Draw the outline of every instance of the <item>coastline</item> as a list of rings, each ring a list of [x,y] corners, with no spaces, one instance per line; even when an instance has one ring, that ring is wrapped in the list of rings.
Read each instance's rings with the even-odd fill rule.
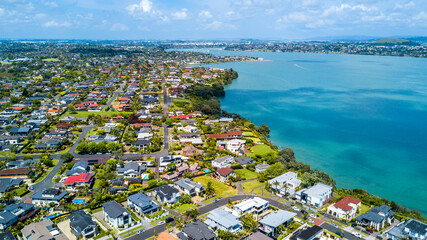
[[[406,209],[407,209],[407,208],[403,205],[398,204],[393,201],[386,198],[384,198],[379,195],[375,195],[370,193],[366,190],[363,191],[366,191],[370,196],[375,197],[384,200],[389,203],[395,204]],[[420,218],[419,218],[412,216],[412,217],[422,221],[427,222],[427,220],[424,215],[423,216],[419,210],[415,208],[416,209],[408,209],[408,210],[408,211],[412,211],[419,212],[419,214]],[[242,117],[240,118],[245,119],[250,122],[254,124],[251,119],[247,118],[244,117],[237,113],[232,112],[228,112],[230,114],[236,115]],[[351,189],[343,187],[341,188],[334,186],[335,190],[346,191],[351,191]],[[279,149],[277,145],[269,138],[267,139],[270,144],[278,149],[278,151],[282,150],[284,149]],[[226,110],[223,109],[222,104],[220,107],[222,111],[227,112]],[[353,188],[356,189],[363,189],[363,186],[359,186],[361,187]],[[222,96],[224,97],[216,98],[219,100],[221,98],[226,98],[226,96]],[[230,83],[224,86],[228,86],[232,84],[233,82]],[[297,161],[299,161],[303,162],[303,161],[297,159]],[[308,165],[311,165],[305,162],[304,163]],[[233,81],[237,79],[238,78],[234,79],[233,80]]]

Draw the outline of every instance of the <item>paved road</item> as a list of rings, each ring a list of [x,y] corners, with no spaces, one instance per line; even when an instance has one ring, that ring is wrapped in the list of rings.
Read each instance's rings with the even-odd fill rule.
[[[75,153],[76,148],[81,140],[83,140],[84,137],[86,137],[86,135],[95,127],[91,126],[87,126],[85,127],[81,127],[82,131],[82,132],[79,137],[73,145],[68,152],[73,154],[73,156],[78,154]]]
[[[122,83],[119,88],[116,92],[114,92],[113,96],[110,98],[106,105],[108,107],[110,106],[112,102],[116,99],[119,94],[122,93],[122,88],[124,87],[125,83]]]

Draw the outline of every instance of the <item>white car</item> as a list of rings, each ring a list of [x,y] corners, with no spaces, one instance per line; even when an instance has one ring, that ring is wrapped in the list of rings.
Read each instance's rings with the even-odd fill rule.
[[[295,211],[299,211],[299,208],[295,206],[291,208]]]
[[[362,235],[360,233],[356,232],[352,232],[353,235],[357,237],[362,238]]]
[[[161,221],[160,222],[159,220],[158,225],[162,225],[166,223],[165,222],[164,220]]]
[[[316,215],[314,214],[310,214],[310,217],[315,218],[316,218]]]

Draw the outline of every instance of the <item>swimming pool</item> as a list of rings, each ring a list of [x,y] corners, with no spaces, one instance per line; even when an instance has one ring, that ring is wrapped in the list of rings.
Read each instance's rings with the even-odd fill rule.
[[[208,169],[204,169],[202,170],[206,173],[209,173],[212,172]]]
[[[74,198],[72,202],[77,205],[85,205],[87,202],[87,200],[83,198]]]

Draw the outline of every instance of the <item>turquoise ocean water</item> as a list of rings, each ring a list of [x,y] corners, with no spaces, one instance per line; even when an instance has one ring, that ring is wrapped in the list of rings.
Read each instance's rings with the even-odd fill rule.
[[[267,61],[212,64],[206,66],[224,68],[232,68],[239,73],[239,78],[226,88],[226,97],[221,100],[222,109],[237,113],[259,125],[265,122],[270,128],[272,142],[280,148],[292,147],[298,160],[329,173],[336,181],[338,187],[353,188],[363,188],[376,195],[390,199],[410,208],[417,208],[427,217],[427,59],[394,57],[297,53],[244,52],[234,51],[208,50],[215,55],[246,55],[260,57]]]

